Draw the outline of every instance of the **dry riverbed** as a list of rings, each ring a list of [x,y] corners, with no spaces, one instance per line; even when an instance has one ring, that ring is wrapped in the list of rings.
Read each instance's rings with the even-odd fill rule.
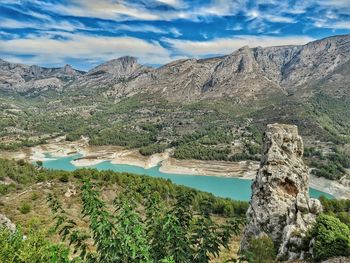
[[[90,146],[87,139],[83,139],[75,142],[67,142],[64,137],[59,137],[49,141],[47,144],[25,149],[15,152],[0,151],[0,158],[23,159],[30,161],[44,161],[53,158],[58,158],[80,153],[82,157],[71,162],[77,167],[90,166],[109,160],[112,164],[125,164],[139,166],[147,169],[155,166],[161,163],[160,171],[166,173],[202,175],[229,177],[239,177],[243,179],[253,179],[259,166],[259,162],[249,161],[234,162],[214,161],[186,160],[178,160],[171,157],[171,149],[166,150],[164,153],[156,154],[148,157],[142,155],[136,150],[129,150],[122,147],[114,146]],[[337,182],[310,175],[310,186],[318,190],[329,193],[338,198],[350,198],[350,188]]]

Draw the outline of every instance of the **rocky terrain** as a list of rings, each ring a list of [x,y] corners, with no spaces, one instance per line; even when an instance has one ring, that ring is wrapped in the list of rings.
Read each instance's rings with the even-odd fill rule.
[[[263,153],[259,170],[256,178],[252,186],[252,197],[247,214],[248,223],[245,230],[241,244],[241,250],[247,249],[251,240],[254,238],[266,235],[272,239],[278,249],[278,258],[281,260],[288,260],[303,259],[310,250],[303,250],[303,237],[305,237],[307,231],[315,221],[317,215],[322,212],[322,206],[319,200],[314,199],[310,199],[308,192],[309,186],[309,179],[308,168],[304,164],[302,159],[303,153],[303,143],[296,126],[276,124],[272,124],[267,127],[264,140]]]
[[[52,90],[57,92],[62,91],[64,87],[73,81],[74,79],[83,74],[83,72],[73,69],[69,64],[61,68],[46,68],[34,65],[30,66],[8,62],[0,59],[0,91],[20,93],[18,94],[35,95]]]
[[[300,97],[309,95],[317,90],[330,84],[335,85],[338,88],[326,91],[336,96],[348,96],[349,78],[347,73],[350,56],[350,35],[331,37],[315,41],[302,46],[284,46],[264,48],[260,47],[250,48],[246,46],[241,48],[226,56],[208,59],[187,59],[175,61],[158,68],[148,68],[137,63],[137,59],[132,57],[124,57],[109,61],[92,69],[86,73],[82,73],[67,66],[56,69],[49,69],[36,66],[28,66],[0,61],[0,90],[12,91],[32,95],[37,95],[53,89],[57,91],[76,89],[88,90],[92,89],[102,89],[105,95],[117,98],[143,93],[157,94],[166,99],[178,101],[189,101],[212,98],[233,98],[236,103],[240,103],[275,96],[280,96],[297,93]]]

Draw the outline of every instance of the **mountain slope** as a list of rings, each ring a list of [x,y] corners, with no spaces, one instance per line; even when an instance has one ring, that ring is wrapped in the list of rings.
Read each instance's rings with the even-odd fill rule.
[[[153,94],[168,100],[177,101],[194,101],[204,99],[230,98],[236,103],[242,103],[250,101],[296,93],[302,97],[311,95],[316,84],[331,79],[333,74],[337,74],[337,79],[346,78],[346,71],[350,57],[350,35],[341,35],[314,41],[302,46],[282,46],[262,48],[263,47],[250,48],[246,46],[239,49],[227,56],[208,59],[188,59],[175,61],[156,69],[143,66],[137,63],[137,59],[133,57],[123,57],[106,62],[92,69],[84,74],[67,66],[56,69],[49,69],[36,66],[28,66],[0,61],[0,90],[39,94],[48,90],[60,91],[65,90],[98,90],[107,97],[120,98],[144,93]],[[348,93],[348,86],[340,87],[343,93]]]
[[[22,94],[31,94],[40,93],[49,90],[61,91],[65,85],[66,85],[82,74],[83,72],[74,69],[69,65],[59,68],[45,68],[34,65],[30,66],[15,63],[11,63],[0,59],[0,91],[15,92]]]
[[[350,59],[350,35],[332,37],[312,42],[302,46],[284,46],[263,48],[259,47],[255,48],[244,47],[237,50],[231,54],[223,57],[207,59],[189,59],[175,61],[156,69],[145,71],[140,74],[133,74],[132,78],[122,79],[109,77],[110,88],[105,95],[116,97],[123,97],[141,93],[150,93],[174,101],[192,101],[204,99],[230,98],[236,103],[242,103],[271,97],[298,93],[299,96],[308,96],[313,93],[311,88],[313,84],[331,76],[339,67],[346,66]],[[102,84],[95,83],[96,88]]]

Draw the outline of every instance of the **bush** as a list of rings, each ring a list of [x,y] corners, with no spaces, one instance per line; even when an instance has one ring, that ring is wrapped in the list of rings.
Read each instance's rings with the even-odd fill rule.
[[[65,183],[69,182],[69,175],[66,173],[62,174],[59,178],[59,181]]]
[[[350,256],[350,230],[348,226],[340,221],[339,219],[332,216],[323,214],[318,217],[314,226],[312,230],[312,237],[315,238],[315,243],[313,251],[313,256],[316,261],[320,261],[329,258],[339,256]]]
[[[139,150],[140,153],[145,156],[149,156],[154,154],[164,152],[165,148],[166,150],[167,145],[161,144],[152,144],[150,145],[141,147]]]
[[[22,214],[28,214],[31,210],[31,205],[29,203],[25,202],[23,203],[22,203],[19,209]]]
[[[45,240],[43,232],[33,231],[29,231],[26,239],[23,238],[23,234],[20,229],[13,233],[5,228],[0,228],[0,244],[2,244],[0,247],[0,262],[11,262],[15,263],[30,262],[43,262],[66,263],[71,262],[68,257],[68,250],[63,247],[64,246],[51,244],[49,241]]]
[[[249,263],[269,263],[274,262],[274,261],[276,257],[276,252],[274,246],[274,244],[271,238],[267,236],[263,236],[263,237],[253,239],[250,243],[250,245],[249,250],[244,253],[244,255],[246,259]]]

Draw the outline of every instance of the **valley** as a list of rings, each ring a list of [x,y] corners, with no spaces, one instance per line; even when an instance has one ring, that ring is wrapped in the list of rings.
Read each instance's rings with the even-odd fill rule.
[[[336,263],[350,262],[350,0],[316,1],[290,0],[285,1],[237,0],[0,0],[0,263]]]
[[[316,178],[323,177],[346,187],[349,181],[350,157],[350,112],[348,62],[349,35],[331,37],[310,43],[304,46],[292,46],[250,49],[245,47],[227,56],[202,60],[179,60],[155,69],[140,65],[135,58],[125,57],[107,62],[85,73],[67,66],[53,69],[9,63],[2,60],[0,64],[0,91],[2,95],[0,101],[0,149],[7,151],[17,151],[23,148],[49,143],[64,136],[68,144],[83,139],[87,157],[74,163],[78,165],[97,164],[98,159],[149,167],[163,160],[162,171],[182,173],[253,177],[260,157],[263,131],[267,124],[276,122],[294,124],[298,126],[305,142],[305,158]],[[238,89],[236,84],[243,88],[248,82],[252,89]],[[261,94],[254,87],[265,90]],[[31,85],[33,89],[27,89],[25,85]],[[333,55],[324,57],[325,52]],[[300,67],[305,69],[301,74]]]

